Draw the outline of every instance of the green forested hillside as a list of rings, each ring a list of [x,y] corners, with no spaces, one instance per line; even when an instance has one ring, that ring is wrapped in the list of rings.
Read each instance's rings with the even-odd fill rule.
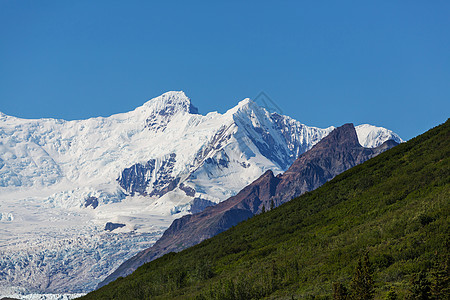
[[[362,299],[364,282],[376,299],[403,299],[419,295],[439,299],[448,299],[448,265],[450,194],[450,121],[408,142],[400,145],[342,174],[315,191],[308,193],[274,209],[256,216],[221,234],[198,245],[176,254],[171,253],[140,267],[130,276],[118,280],[84,297],[86,299],[328,299],[345,299],[345,291],[351,296],[356,290],[357,296],[353,299]]]

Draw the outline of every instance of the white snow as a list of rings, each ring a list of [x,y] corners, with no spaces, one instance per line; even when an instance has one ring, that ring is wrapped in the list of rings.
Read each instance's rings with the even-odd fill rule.
[[[367,124],[363,124],[355,127],[360,144],[364,147],[373,148],[379,146],[383,143],[388,140],[393,140],[399,143],[404,142],[397,134],[388,129]]]
[[[217,203],[233,195],[269,169],[277,173],[285,171],[296,158],[332,131],[334,127],[324,129],[306,126],[289,117],[269,113],[247,98],[224,114],[214,112],[199,116],[184,92],[169,92],[147,102],[133,111],[112,116],[73,121],[50,119],[25,120],[0,113],[0,245],[0,295],[12,287],[20,287],[28,293],[83,293],[91,290],[121,263],[141,250],[150,247],[174,219],[188,213],[193,197],[200,197]],[[132,193],[119,185],[117,179],[123,177],[123,170],[137,164],[144,164],[154,161],[154,168],[145,174],[147,195]],[[367,147],[375,147],[391,138],[402,141],[396,134],[386,129],[365,124],[356,127],[360,143]],[[161,196],[151,196],[167,178],[180,180],[175,188]],[[103,231],[107,221],[126,225],[111,232]],[[85,207],[85,200],[91,197],[98,199],[98,208]],[[195,190],[195,196],[190,196],[180,188],[180,183]],[[174,153],[174,161],[169,163]],[[161,188],[169,186],[164,183]]]

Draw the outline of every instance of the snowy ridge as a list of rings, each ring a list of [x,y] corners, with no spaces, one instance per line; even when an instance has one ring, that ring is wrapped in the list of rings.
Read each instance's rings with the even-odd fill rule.
[[[170,224],[172,220],[199,208],[193,203],[218,203],[233,195],[269,169],[277,174],[286,170],[299,155],[305,152],[333,130],[332,126],[324,129],[307,126],[289,117],[268,112],[249,99],[242,100],[237,106],[222,114],[216,112],[200,115],[184,92],[168,92],[149,101],[132,111],[111,116],[72,121],[49,119],[27,120],[0,114],[0,222],[3,230],[0,234],[0,291],[12,286],[21,286],[32,292],[85,292],[91,289],[119,264],[129,257],[152,244]],[[389,139],[402,140],[394,133],[386,129],[369,125],[356,126],[360,143],[367,147],[375,147]],[[104,229],[108,222],[122,225],[108,234]]]
[[[367,124],[363,124],[355,127],[360,144],[364,147],[370,148],[374,148],[378,146],[387,140],[393,140],[398,143],[402,143],[404,141],[396,134],[388,129]]]

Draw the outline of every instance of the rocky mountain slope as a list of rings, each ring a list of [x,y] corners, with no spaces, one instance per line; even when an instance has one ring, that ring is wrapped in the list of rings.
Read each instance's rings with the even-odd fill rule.
[[[449,232],[450,198],[450,119],[446,122],[405,143],[399,145],[337,176],[317,189],[287,202],[272,210],[257,215],[197,245],[176,253],[170,253],[141,266],[129,276],[117,280],[87,295],[83,299],[311,299],[349,298],[358,299],[363,295],[367,299],[408,299],[412,298],[449,299],[448,283],[450,248]]]
[[[183,92],[169,92],[147,102],[133,111],[112,116],[70,121],[51,119],[25,120],[0,113],[0,220],[2,228],[0,235],[0,290],[17,286],[33,292],[84,292],[92,289],[122,262],[138,252],[151,246],[173,220],[191,212],[196,212],[229,198],[269,169],[278,174],[286,170],[296,158],[331,132],[333,127],[323,129],[307,126],[289,117],[270,113],[247,98],[224,114],[214,112],[201,116]],[[356,128],[360,140],[375,147],[390,138],[402,141],[397,135],[384,128],[363,125]]]
[[[308,191],[314,190],[337,175],[348,169],[365,161],[398,144],[397,142],[390,140],[375,148],[365,148],[360,145],[353,124],[346,124],[334,130],[309,150],[296,159],[286,172],[275,176],[270,170],[242,190],[236,195],[212,207],[207,208],[199,213],[185,216],[175,220],[162,236],[152,247],[141,252],[132,258],[125,262],[98,286],[102,286],[118,278],[128,275],[143,264],[170,252],[177,252],[194,245],[221,232],[258,213],[263,209],[269,209],[271,205],[277,206]]]

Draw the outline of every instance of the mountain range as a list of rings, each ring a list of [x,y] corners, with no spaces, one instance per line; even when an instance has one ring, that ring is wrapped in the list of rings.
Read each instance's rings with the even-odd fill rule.
[[[119,277],[123,277],[129,274],[143,264],[170,252],[177,252],[189,247],[228,229],[264,210],[278,206],[306,192],[314,190],[339,174],[397,145],[397,141],[389,140],[375,148],[365,148],[360,145],[353,124],[346,124],[335,129],[328,135],[294,161],[287,171],[276,176],[269,170],[234,196],[214,206],[206,208],[201,212],[184,216],[175,220],[162,236],[152,247],[141,252],[124,263],[101,283],[100,287]]]
[[[289,117],[269,112],[247,98],[223,114],[215,112],[201,116],[183,92],[169,92],[147,102],[133,111],[112,116],[70,121],[51,119],[28,120],[0,114],[0,221],[3,229],[0,235],[0,290],[17,289],[23,292],[83,292],[91,290],[124,261],[152,245],[170,225],[172,221],[187,214],[199,212],[237,194],[243,188],[270,169],[274,176],[287,170],[296,159],[333,131],[334,127],[324,129],[306,126]],[[389,139],[402,142],[399,136],[387,129],[366,124],[355,127],[357,139],[362,146],[376,148]]]
[[[313,191],[305,193],[279,206],[260,213],[215,236],[177,253],[172,252],[143,265],[127,277],[118,279],[82,298],[85,299],[324,299],[449,299],[450,257],[449,221],[450,201],[450,119],[446,122],[407,142],[394,147],[342,173]],[[360,157],[368,150],[355,146],[355,139],[341,133],[349,132],[352,126],[346,125],[334,131],[296,161],[290,169],[274,181],[270,173],[264,175],[234,197],[215,206],[234,205],[238,208],[241,204],[258,203],[256,195],[272,195],[285,179],[288,184],[288,191],[300,183],[308,164],[315,170],[320,166],[340,166],[330,161],[330,154],[318,160],[314,159],[325,147],[339,141],[340,148],[331,151],[339,156]],[[189,226],[190,219],[207,217],[197,214],[185,219],[184,225]],[[181,230],[179,225],[165,232]],[[141,253],[149,254],[152,250]]]

